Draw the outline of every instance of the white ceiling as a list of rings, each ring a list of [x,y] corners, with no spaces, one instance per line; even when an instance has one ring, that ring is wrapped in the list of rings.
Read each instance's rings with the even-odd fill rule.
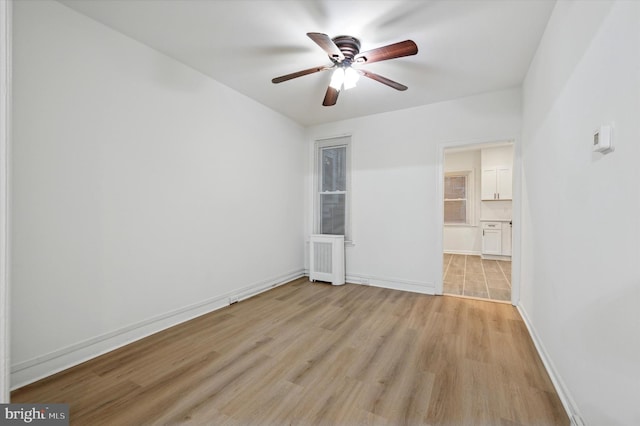
[[[556,0],[398,0],[394,1],[262,0],[59,0],[64,4],[174,58],[304,125],[309,125],[407,108],[521,85]],[[419,49],[418,55],[367,65],[367,69],[408,86],[409,90],[401,92],[366,78],[361,78],[357,88],[341,93],[336,106],[325,107],[321,105],[331,74],[327,71],[305,76],[275,85],[270,82],[273,77],[320,65],[331,65],[325,53],[306,36],[306,32],[322,32],[332,37],[346,34],[360,38],[363,51],[408,39],[415,40]]]

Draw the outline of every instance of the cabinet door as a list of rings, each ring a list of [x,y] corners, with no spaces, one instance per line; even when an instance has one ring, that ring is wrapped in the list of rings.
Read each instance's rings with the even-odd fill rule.
[[[500,200],[512,200],[512,169],[509,167],[498,167],[497,170],[497,186],[496,191]]]
[[[495,168],[491,168],[487,169],[482,169],[481,184],[481,200],[493,200],[497,199],[497,187],[496,183],[497,175]]]
[[[482,246],[482,254],[498,255],[502,255],[501,246],[501,235],[502,233],[500,229],[483,229]]]

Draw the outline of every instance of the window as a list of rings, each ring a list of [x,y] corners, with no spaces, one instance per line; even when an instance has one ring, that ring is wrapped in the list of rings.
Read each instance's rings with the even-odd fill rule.
[[[472,221],[470,211],[472,203],[470,199],[470,187],[469,183],[470,177],[470,172],[460,172],[458,173],[449,173],[445,174],[444,183],[444,220],[445,224],[470,224]]]
[[[322,234],[344,235],[346,240],[350,240],[349,223],[350,157],[350,136],[320,141],[316,142],[316,177],[317,187],[315,222],[315,232]]]

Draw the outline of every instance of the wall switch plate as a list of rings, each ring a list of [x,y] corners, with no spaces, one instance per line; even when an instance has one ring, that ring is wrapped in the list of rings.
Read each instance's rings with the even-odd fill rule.
[[[603,125],[594,131],[593,140],[593,151],[597,152],[606,153],[613,151],[612,138],[612,125]]]

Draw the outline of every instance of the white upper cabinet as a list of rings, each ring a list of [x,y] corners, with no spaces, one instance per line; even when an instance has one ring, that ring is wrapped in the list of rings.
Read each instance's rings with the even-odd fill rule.
[[[512,200],[512,176],[513,148],[511,145],[503,147],[483,149],[481,153],[481,165],[482,169],[481,178],[481,198],[483,201],[494,200]]]
[[[483,168],[481,178],[481,200],[493,200],[497,199],[497,174],[495,168]]]
[[[497,167],[497,177],[496,186],[498,195],[498,199],[512,199],[512,167],[510,166]]]

